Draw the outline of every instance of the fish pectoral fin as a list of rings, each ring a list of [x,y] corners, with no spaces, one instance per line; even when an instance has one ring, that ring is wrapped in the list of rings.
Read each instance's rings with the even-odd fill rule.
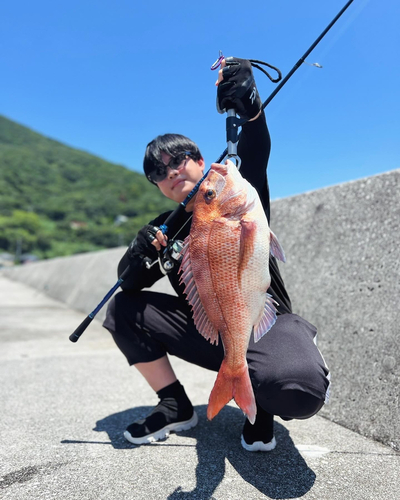
[[[254,252],[255,238],[256,237],[257,225],[255,221],[251,220],[242,219],[240,222],[241,229],[240,240],[239,260],[238,277],[238,282],[241,283],[241,279],[243,272],[246,268],[250,259]]]
[[[277,238],[275,234],[270,230],[270,253],[276,258],[281,261],[285,263],[286,262],[286,258],[282,247]]]
[[[272,328],[276,321],[276,309],[275,305],[279,304],[273,299],[271,295],[267,293],[265,302],[263,315],[259,323],[254,328],[254,341],[257,342]]]
[[[180,282],[185,284],[184,292],[190,305],[192,306],[193,318],[195,325],[200,334],[212,343],[218,345],[219,337],[219,331],[213,326],[208,317],[203,306],[193,275],[188,242],[188,237],[185,241],[185,245],[180,270],[181,271]]]

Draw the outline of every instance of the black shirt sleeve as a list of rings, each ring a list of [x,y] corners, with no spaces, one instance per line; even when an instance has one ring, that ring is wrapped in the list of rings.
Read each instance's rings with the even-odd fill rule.
[[[260,117],[253,121],[245,123],[242,128],[238,145],[238,155],[242,160],[240,171],[242,175],[257,191],[259,195],[269,223],[270,221],[270,204],[269,189],[267,175],[267,168],[271,147],[271,142],[264,112],[263,110]]]
[[[259,118],[243,125],[238,146],[238,154],[242,161],[241,169],[240,170],[243,177],[254,186],[259,195],[269,224],[270,222],[270,200],[267,173],[267,168],[271,146],[271,142],[264,112],[262,112]],[[279,305],[277,309],[279,314],[289,313],[292,311],[290,299],[287,292],[275,258],[270,254],[269,264],[271,279],[271,284],[268,292],[272,295]]]
[[[122,272],[130,265],[128,277],[122,282],[121,287],[123,290],[128,291],[135,292],[145,288],[151,287],[153,284],[164,276],[161,271],[158,262],[149,269],[146,268],[144,262],[144,258],[147,257],[153,262],[158,259],[158,253],[154,246],[143,246],[143,248],[139,248],[137,252],[133,253],[128,249],[120,261],[118,267],[118,276],[121,276]],[[149,224],[159,226],[164,223],[168,216],[172,212],[167,212],[150,221]]]

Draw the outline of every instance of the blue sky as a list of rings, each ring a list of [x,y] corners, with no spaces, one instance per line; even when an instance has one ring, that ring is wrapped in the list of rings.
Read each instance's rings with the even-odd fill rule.
[[[179,0],[143,2],[132,0],[71,0],[67,2],[16,0],[2,4],[0,19],[0,113],[45,135],[140,172],[145,145],[158,134],[176,132],[186,134],[198,143],[208,164],[216,160],[225,147],[225,117],[216,113],[214,84],[217,74],[209,69],[221,49],[225,55],[266,60],[286,74],[347,2],[343,0],[255,0],[248,2],[229,0],[193,2]],[[269,174],[272,199],[281,198],[394,169],[400,167],[400,100],[399,93],[400,1],[356,0],[309,57],[307,61],[321,63],[322,70],[303,64],[266,109],[272,140]],[[255,75],[263,102],[275,88],[257,69]]]

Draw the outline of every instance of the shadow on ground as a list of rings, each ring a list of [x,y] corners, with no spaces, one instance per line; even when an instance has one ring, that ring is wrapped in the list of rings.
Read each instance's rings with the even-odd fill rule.
[[[179,433],[179,435],[194,439],[193,447],[196,447],[198,461],[196,469],[196,487],[191,491],[183,491],[179,483],[183,463],[176,464],[170,463],[171,475],[177,477],[177,487],[168,499],[195,498],[211,499],[214,492],[224,478],[226,458],[244,480],[259,490],[262,494],[272,498],[284,499],[301,497],[310,490],[315,481],[315,476],[295,447],[287,429],[279,423],[275,423],[275,433],[278,444],[276,449],[268,453],[248,453],[241,447],[240,438],[243,421],[243,413],[238,409],[226,406],[211,423],[206,418],[206,404],[195,407],[199,417],[199,424],[191,430]],[[138,407],[108,416],[96,423],[95,431],[107,433],[114,449],[132,449],[133,454],[138,447],[127,442],[123,437],[123,430],[135,420],[149,413],[152,407]],[[143,445],[158,450],[162,446],[181,446],[175,442],[168,445],[168,439],[162,442]],[[182,447],[192,446],[185,441]],[[72,443],[75,441],[68,440],[63,443]]]

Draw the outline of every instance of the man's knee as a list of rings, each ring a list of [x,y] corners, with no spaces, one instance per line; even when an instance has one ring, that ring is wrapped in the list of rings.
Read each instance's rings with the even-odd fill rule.
[[[324,399],[298,389],[284,389],[280,390],[275,390],[273,395],[266,394],[261,391],[257,392],[257,402],[268,412],[281,417],[285,420],[294,419],[306,419],[311,417],[317,413],[321,409],[324,404]]]

